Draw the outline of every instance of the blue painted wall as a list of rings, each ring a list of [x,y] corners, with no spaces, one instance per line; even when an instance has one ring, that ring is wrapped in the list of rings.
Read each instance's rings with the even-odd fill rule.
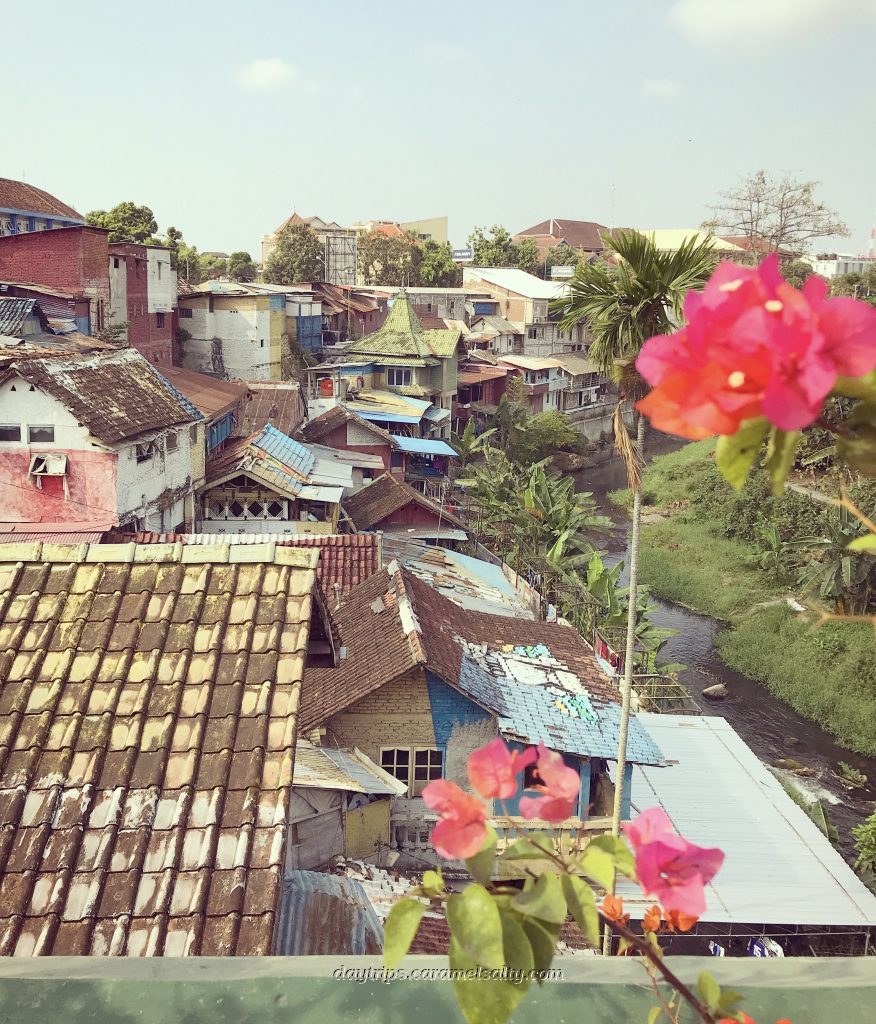
[[[210,426],[208,432],[207,448],[208,452],[212,451],[220,444],[230,436],[235,424],[233,412],[229,412]]]
[[[296,328],[299,347],[311,352],[320,348],[322,344],[322,315],[310,316],[297,315],[296,320]]]
[[[445,751],[454,725],[480,722],[494,717],[454,689],[432,673],[427,671],[427,685],[433,724],[437,745]]]

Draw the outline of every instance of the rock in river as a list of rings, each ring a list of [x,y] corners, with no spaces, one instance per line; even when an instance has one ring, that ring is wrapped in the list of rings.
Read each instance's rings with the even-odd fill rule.
[[[709,700],[715,701],[725,699],[728,694],[728,690],[725,684],[718,683],[707,687],[701,691],[703,697]]]

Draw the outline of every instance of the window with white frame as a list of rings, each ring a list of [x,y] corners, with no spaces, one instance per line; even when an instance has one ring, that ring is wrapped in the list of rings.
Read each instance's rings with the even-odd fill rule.
[[[381,767],[408,787],[408,795],[412,797],[420,796],[422,791],[429,782],[443,777],[443,753],[440,749],[431,747],[389,747],[381,749]]]
[[[32,444],[53,443],[55,439],[54,426],[30,425],[28,428],[28,441]]]
[[[411,384],[412,380],[412,372],[410,368],[390,367],[386,370],[387,384],[391,386],[407,386]]]

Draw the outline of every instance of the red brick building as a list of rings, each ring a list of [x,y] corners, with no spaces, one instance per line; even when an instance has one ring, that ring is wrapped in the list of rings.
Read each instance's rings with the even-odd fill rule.
[[[106,229],[87,226],[78,226],[0,236],[0,282],[40,285],[61,289],[71,294],[88,298],[88,323],[79,324],[82,333],[93,334],[105,326],[110,304],[108,233]]]

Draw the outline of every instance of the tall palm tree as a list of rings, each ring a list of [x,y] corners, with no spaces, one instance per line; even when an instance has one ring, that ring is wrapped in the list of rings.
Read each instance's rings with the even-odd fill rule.
[[[632,687],[633,656],[638,602],[638,573],[641,514],[641,480],[645,435],[645,418],[635,412],[636,442],[632,443],[623,418],[624,410],[644,395],[648,388],[635,369],[636,358],[648,337],[672,332],[682,322],[684,297],[689,290],[703,286],[717,263],[711,242],[692,236],[673,252],[661,252],[648,237],[633,231],[619,231],[615,236],[603,235],[607,258],[595,263],[579,262],[566,295],[552,303],[553,311],[561,313],[560,329],[567,333],[582,323],[589,329],[592,340],[588,354],[603,374],[618,383],[619,401],[614,417],[615,444],[625,460],[633,501],[630,546],[629,594],[617,776],[612,827],[615,835],[619,832]]]

